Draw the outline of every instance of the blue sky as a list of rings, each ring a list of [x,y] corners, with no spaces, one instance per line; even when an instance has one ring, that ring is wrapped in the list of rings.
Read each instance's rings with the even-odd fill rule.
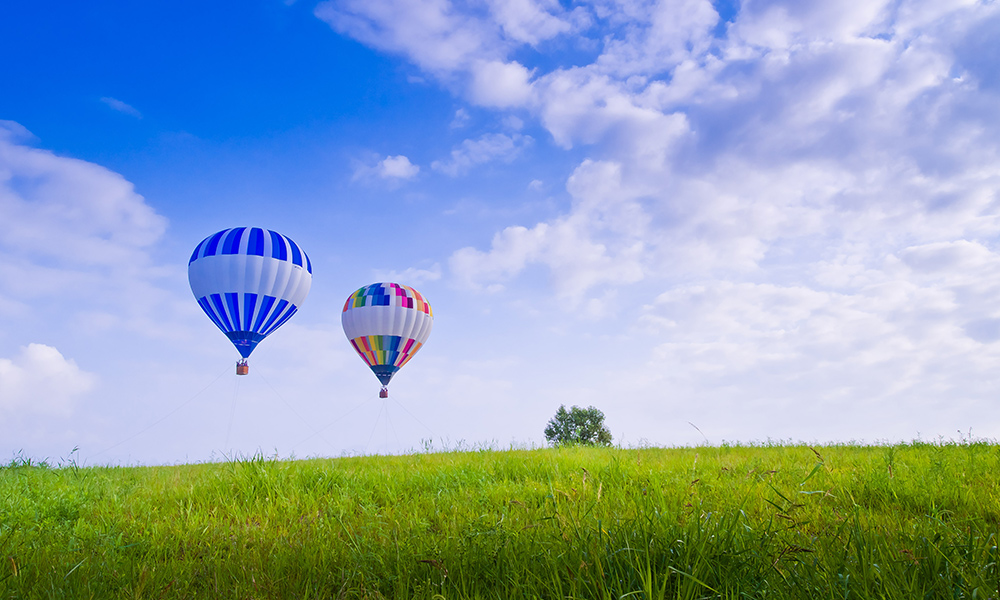
[[[326,0],[213,3],[98,3],[45,7],[23,3],[3,8],[0,30],[0,321],[0,454],[57,459],[73,451],[90,463],[174,463],[253,453],[303,456],[405,451],[425,446],[542,444],[544,423],[561,404],[600,407],[619,443],[671,445],[729,441],[887,441],[1000,435],[997,362],[1000,357],[1000,160],[999,4],[986,1],[769,1]],[[187,286],[186,263],[195,244],[214,231],[243,224],[272,228],[293,238],[313,258],[314,286],[300,313],[255,350],[247,378],[234,375],[235,350],[199,310]],[[353,289],[390,279],[418,288],[435,306],[435,328],[427,345],[394,381],[389,402],[340,331],[339,310]]]

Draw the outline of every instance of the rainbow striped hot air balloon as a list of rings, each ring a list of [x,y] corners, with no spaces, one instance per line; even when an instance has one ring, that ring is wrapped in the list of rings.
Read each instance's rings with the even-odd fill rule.
[[[191,257],[188,268],[191,289],[201,308],[232,342],[243,358],[237,365],[237,374],[247,374],[246,360],[258,344],[295,314],[305,299],[311,287],[312,267],[308,257],[292,239],[264,228],[238,227],[217,232],[200,242]]]
[[[410,360],[423,345],[429,336],[433,323],[433,313],[430,305],[422,295],[411,287],[395,283],[375,283],[359,289],[348,297],[342,313],[342,324],[346,335],[354,348],[382,384],[381,397],[387,397],[387,386],[397,371]]]

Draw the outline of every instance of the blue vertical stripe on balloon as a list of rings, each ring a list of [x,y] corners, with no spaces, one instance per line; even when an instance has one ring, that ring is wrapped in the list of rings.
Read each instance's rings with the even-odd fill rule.
[[[197,259],[200,251],[205,244],[208,238],[204,239],[197,246],[194,251],[189,262],[189,265]]]
[[[269,315],[276,300],[275,297],[268,295],[264,295],[260,310],[253,326],[252,331],[261,334],[262,324]]]
[[[230,255],[238,253],[241,240],[246,227],[241,227],[239,228],[232,229],[225,239],[223,245],[222,254]]]
[[[220,294],[216,293],[209,296],[214,307],[219,317],[222,321],[225,327],[223,330],[226,332],[234,331],[235,328],[231,325],[226,314],[226,311]]]
[[[264,239],[263,230],[260,228],[252,228],[250,234],[247,253],[248,255],[259,256],[264,256]]]
[[[209,317],[221,330],[225,331],[225,328],[206,297],[202,297],[197,300],[203,310]]]
[[[230,319],[233,325],[233,330],[238,330],[241,322],[240,316],[239,299],[239,293],[224,293]]]
[[[266,335],[268,335],[282,325],[294,315],[297,311],[297,307],[290,303],[289,308],[281,318],[276,321],[273,325],[268,328]]]
[[[224,230],[219,232],[218,232],[209,238],[206,248],[204,256],[212,256],[216,254],[219,243],[223,235],[227,233],[228,230]]]
[[[292,263],[299,266],[303,266],[302,258],[302,254],[297,246],[292,239],[286,237],[291,249],[292,257]]]
[[[244,300],[243,330],[250,331],[252,319],[256,305],[258,294],[254,293],[244,293]]]
[[[312,270],[311,261],[308,256],[303,252],[305,256],[306,260],[307,268],[308,273],[312,274]]]
[[[288,301],[284,299],[279,299],[277,305],[268,319],[264,324],[260,331],[261,334],[265,335],[269,332],[271,324],[281,315],[285,307],[289,305]]]
[[[401,340],[401,336],[388,336],[388,344],[389,352],[387,358],[387,364],[391,364],[395,365],[398,360],[399,354],[399,348]]]
[[[276,232],[269,230],[272,243],[272,251],[271,255],[272,257],[280,260],[287,261],[287,249],[283,237]]]

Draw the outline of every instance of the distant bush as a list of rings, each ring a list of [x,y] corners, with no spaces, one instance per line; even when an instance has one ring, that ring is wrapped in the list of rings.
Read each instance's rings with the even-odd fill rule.
[[[544,432],[547,441],[554,446],[570,444],[597,446],[610,446],[612,442],[612,436],[610,431],[604,424],[604,416],[603,412],[592,406],[585,409],[575,406],[567,411],[564,405],[561,405],[553,418],[549,420]]]

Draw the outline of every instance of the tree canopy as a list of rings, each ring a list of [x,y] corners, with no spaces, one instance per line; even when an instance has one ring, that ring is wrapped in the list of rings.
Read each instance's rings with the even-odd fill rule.
[[[604,413],[593,406],[583,409],[575,405],[568,410],[562,404],[552,419],[550,419],[544,431],[547,441],[554,446],[569,444],[604,446],[610,446],[612,442],[612,436],[610,431],[604,424]]]

